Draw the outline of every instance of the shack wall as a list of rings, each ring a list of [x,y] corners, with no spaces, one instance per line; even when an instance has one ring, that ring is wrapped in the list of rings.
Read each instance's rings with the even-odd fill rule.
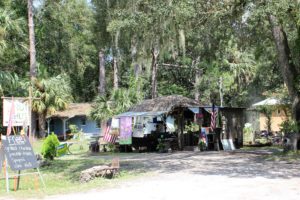
[[[241,146],[242,146],[243,142],[243,129],[245,122],[245,118],[244,113],[245,109],[243,108],[222,108],[221,111],[223,116],[225,116],[226,122],[226,127],[225,132],[224,139],[232,139],[236,145]]]

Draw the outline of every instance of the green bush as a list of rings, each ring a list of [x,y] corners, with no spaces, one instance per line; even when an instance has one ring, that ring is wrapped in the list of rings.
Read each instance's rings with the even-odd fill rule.
[[[297,133],[299,132],[299,128],[296,122],[292,120],[285,120],[287,121],[283,121],[280,125],[280,131],[284,133],[284,134],[293,133]]]
[[[53,133],[51,133],[44,141],[42,145],[42,151],[41,153],[45,159],[48,159],[53,160],[56,155],[56,148],[59,144],[60,143],[57,137],[58,136]]]

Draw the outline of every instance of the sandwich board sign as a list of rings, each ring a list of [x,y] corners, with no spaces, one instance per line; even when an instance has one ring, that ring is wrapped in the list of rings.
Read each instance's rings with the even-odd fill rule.
[[[41,180],[44,187],[45,189],[45,185],[42,177],[39,170],[38,166],[39,166],[31,145],[27,136],[25,135],[15,135],[3,136],[2,134],[1,138],[2,146],[0,150],[0,155],[1,167],[4,160],[6,161],[6,167],[5,171],[6,183],[7,192],[9,192],[9,176],[7,168],[8,165],[13,171],[18,171],[17,175],[19,180],[21,175],[35,174],[39,174]],[[20,171],[23,170],[30,169],[34,169],[32,168],[36,168],[37,172],[21,174]],[[13,176],[15,175],[10,175]]]
[[[12,135],[8,136],[1,136],[4,153],[4,154],[11,169],[14,170],[23,170],[28,169],[37,168],[38,166],[37,160],[27,136],[15,135]]]

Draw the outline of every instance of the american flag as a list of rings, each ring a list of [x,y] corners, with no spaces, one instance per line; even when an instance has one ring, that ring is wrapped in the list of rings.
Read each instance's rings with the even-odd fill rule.
[[[210,127],[212,131],[216,128],[216,118],[218,113],[218,109],[216,109],[214,104],[212,105],[211,118],[211,123]]]
[[[111,128],[112,119],[109,119],[106,124],[105,132],[104,135],[103,140],[110,143],[114,144],[115,143],[117,138],[118,138],[118,135],[114,134],[110,134]]]
[[[8,126],[7,128],[7,132],[6,134],[8,137],[11,133],[12,126],[13,122],[13,118],[15,113],[14,98],[12,96],[11,106],[9,120]]]

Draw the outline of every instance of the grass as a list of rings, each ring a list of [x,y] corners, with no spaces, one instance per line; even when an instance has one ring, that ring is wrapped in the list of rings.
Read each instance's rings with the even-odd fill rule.
[[[270,152],[272,152],[272,154],[263,156],[263,160],[264,159],[268,161],[278,161],[293,162],[300,161],[300,151],[295,151],[283,152],[283,148],[280,146],[266,146],[264,147],[243,147],[242,150],[248,151],[263,150],[267,150]]]
[[[265,159],[269,161],[280,161],[291,162],[295,162],[300,161],[300,151],[290,151],[288,152],[276,152],[271,155],[265,156]]]
[[[101,178],[97,178],[87,183],[79,183],[79,177],[81,171],[97,165],[109,164],[112,156],[124,156],[116,153],[112,154],[110,153],[100,154],[95,154],[98,156],[93,156],[90,154],[72,155],[68,155],[61,157],[49,162],[49,166],[42,167],[40,170],[46,186],[46,187],[43,191],[42,183],[37,175],[31,175],[21,176],[20,183],[20,187],[18,191],[12,191],[14,187],[14,181],[10,179],[10,187],[11,191],[7,195],[5,188],[5,180],[0,180],[0,196],[12,197],[21,199],[28,198],[41,198],[47,195],[51,195],[84,191],[97,188],[106,188],[118,184],[123,181],[129,179],[139,176],[145,172],[136,170],[135,167],[140,168],[136,163],[127,163],[121,161],[121,169],[120,174],[117,178],[111,179]],[[38,141],[33,144],[36,153],[40,152],[42,141]],[[24,173],[33,172],[34,170],[21,171]],[[125,166],[131,165],[133,166],[122,168],[123,163]],[[2,170],[0,177],[3,177],[3,172]],[[13,173],[9,171],[11,175]]]

